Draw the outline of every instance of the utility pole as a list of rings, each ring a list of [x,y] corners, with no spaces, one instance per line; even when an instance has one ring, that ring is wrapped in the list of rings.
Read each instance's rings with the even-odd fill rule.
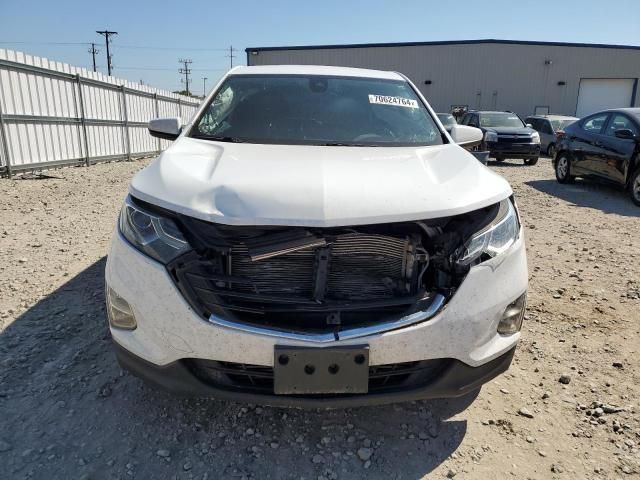
[[[179,68],[179,73],[185,75],[185,77],[183,81],[185,83],[187,96],[191,95],[190,94],[189,89],[189,75],[190,75],[192,71],[188,66],[192,63],[192,59],[179,59],[179,63],[180,63],[184,64],[184,68]]]
[[[95,72],[97,71],[96,66],[96,53],[97,55],[100,51],[99,50],[95,48],[95,43],[91,43],[91,48],[87,51],[92,54],[93,66],[93,71]]]
[[[112,56],[109,49],[110,38],[109,37],[113,35],[117,35],[119,32],[105,30],[103,31],[97,31],[95,32],[105,37],[107,64],[108,75],[111,76],[112,66]]]
[[[235,57],[236,56],[232,53],[235,51],[237,51],[237,49],[234,49],[231,45],[229,48],[229,55],[226,56],[229,58],[230,58],[230,68],[233,68],[233,60]]]
[[[203,97],[207,96],[206,95],[206,82],[208,78],[207,77],[203,77]]]

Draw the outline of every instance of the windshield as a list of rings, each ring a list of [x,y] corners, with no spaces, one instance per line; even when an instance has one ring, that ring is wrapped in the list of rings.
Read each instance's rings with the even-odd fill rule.
[[[577,120],[575,119],[551,119],[550,122],[554,131],[560,130],[564,130],[567,126],[575,122]]]
[[[521,128],[525,126],[521,120],[517,115],[510,113],[494,112],[496,113],[482,113],[480,116],[480,127],[519,127]]]
[[[443,114],[439,113],[437,115],[441,122],[444,126],[448,126],[458,124],[452,114]]]
[[[238,75],[227,78],[189,134],[193,137],[232,142],[352,146],[406,146],[443,144],[442,136],[429,113],[408,83],[403,81],[365,78],[285,75]]]

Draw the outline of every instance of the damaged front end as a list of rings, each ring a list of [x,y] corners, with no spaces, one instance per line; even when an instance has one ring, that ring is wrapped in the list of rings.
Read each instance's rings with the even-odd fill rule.
[[[357,336],[356,332],[373,332],[390,330],[428,319],[437,313],[455,293],[471,266],[486,259],[479,254],[469,261],[468,248],[476,233],[485,231],[503,215],[506,201],[464,214],[431,220],[325,228],[256,226],[230,226],[212,223],[166,211],[158,212],[162,215],[170,215],[192,248],[166,265],[176,285],[193,309],[209,321],[265,332],[285,332],[292,335],[323,335],[328,339],[342,339]],[[136,201],[141,207],[158,211],[157,207]]]

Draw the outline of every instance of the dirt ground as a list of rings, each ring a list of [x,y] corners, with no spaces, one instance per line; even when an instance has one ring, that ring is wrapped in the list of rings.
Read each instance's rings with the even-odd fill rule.
[[[179,479],[252,478],[438,478],[599,479],[640,477],[640,210],[619,189],[583,181],[569,186],[556,184],[549,159],[542,159],[536,167],[525,167],[517,161],[489,165],[512,183],[522,213],[527,239],[530,274],[529,304],[522,340],[510,371],[484,387],[475,398],[421,402],[334,411],[308,411],[261,407],[204,399],[180,399],[155,390],[119,369],[112,353],[103,304],[103,272],[111,234],[130,177],[147,162],[117,163],[52,171],[47,176],[0,181],[0,478],[175,478]]]

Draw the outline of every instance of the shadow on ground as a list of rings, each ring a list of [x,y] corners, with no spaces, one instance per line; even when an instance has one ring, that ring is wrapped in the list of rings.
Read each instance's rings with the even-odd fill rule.
[[[366,475],[372,478],[419,478],[436,468],[458,448],[466,433],[466,421],[449,419],[473,402],[475,395],[460,399],[330,411],[263,408],[209,399],[186,399],[159,392],[120,370],[111,351],[103,304],[104,257],[23,313],[0,334],[0,458],[6,478],[120,478],[133,475],[143,478],[205,478],[236,477],[253,478],[346,477]],[[367,470],[356,452],[370,443],[373,453]]]
[[[636,217],[640,216],[640,208],[634,204],[630,198],[628,193],[620,187],[601,182],[590,180],[577,179],[573,184],[561,184],[554,180],[533,180],[524,183],[542,192],[559,198],[575,206],[597,209],[609,214],[614,214],[631,217]]]

